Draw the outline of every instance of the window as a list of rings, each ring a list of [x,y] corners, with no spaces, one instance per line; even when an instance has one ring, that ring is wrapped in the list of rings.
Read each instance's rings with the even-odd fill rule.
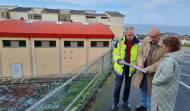
[[[84,41],[64,41],[64,47],[84,47]]]
[[[29,13],[28,15],[28,19],[32,19],[32,14]]]
[[[41,47],[42,46],[41,41],[35,41],[35,47]]]
[[[56,47],[56,41],[49,41],[49,46],[52,47]]]
[[[35,41],[35,47],[41,47],[45,48],[50,47],[56,47],[56,41]]]
[[[22,47],[26,47],[26,41],[24,40],[3,40],[3,47],[11,47],[15,48]]]
[[[60,21],[68,21],[70,20],[66,17],[60,17]]]
[[[86,18],[97,18],[94,16],[86,16]]]
[[[2,16],[4,19],[4,13],[2,11]]]
[[[3,47],[11,47],[11,43],[10,40],[3,40]]]
[[[41,19],[41,14],[33,14],[33,18],[36,19]]]
[[[101,17],[101,19],[108,19],[108,17]]]
[[[109,41],[91,41],[91,47],[109,47]]]
[[[26,47],[26,41],[19,41],[19,47]]]

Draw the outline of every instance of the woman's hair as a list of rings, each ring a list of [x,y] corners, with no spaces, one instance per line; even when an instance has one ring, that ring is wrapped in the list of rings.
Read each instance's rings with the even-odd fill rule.
[[[170,36],[168,37],[163,40],[163,44],[167,46],[168,48],[169,46],[170,52],[174,52],[180,50],[181,48],[181,43],[178,37],[172,36]]]

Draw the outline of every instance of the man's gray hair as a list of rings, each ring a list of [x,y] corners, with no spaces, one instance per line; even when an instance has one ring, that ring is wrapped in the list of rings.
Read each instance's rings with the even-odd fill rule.
[[[130,29],[134,30],[134,27],[127,27],[126,30],[132,30]]]

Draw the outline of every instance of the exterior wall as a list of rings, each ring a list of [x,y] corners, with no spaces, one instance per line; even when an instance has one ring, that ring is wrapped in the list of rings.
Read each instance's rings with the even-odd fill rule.
[[[86,18],[86,22],[98,22],[97,15],[96,18]]]
[[[109,24],[108,23],[108,19],[101,19],[102,16],[97,16],[97,21],[104,24],[105,25]]]
[[[124,17],[115,17],[111,16],[110,19],[110,25],[123,25],[124,23]]]
[[[114,33],[116,38],[122,38],[123,36],[123,31],[124,25],[110,25],[110,27],[109,27],[112,32]]]
[[[122,38],[123,36],[124,21],[124,17],[110,17],[110,21],[109,25],[110,23],[110,28],[115,35],[116,38]]]
[[[36,65],[36,73],[37,77],[46,76],[59,76],[59,38],[32,38],[35,40],[33,41],[38,40],[42,41],[45,40],[49,41],[51,40],[56,41],[56,47],[50,47],[46,48],[42,47],[35,47],[35,57],[36,61],[35,59]]]
[[[8,19],[8,10],[1,10],[0,8],[0,19]]]
[[[19,38],[11,37],[13,38],[9,37],[0,37],[0,52],[1,56],[0,56],[2,67],[2,77],[5,78],[10,78],[12,77],[11,70],[11,64],[22,64],[22,67],[23,77],[31,77],[31,73],[30,66],[31,68],[30,62],[29,45],[29,38],[23,38],[23,37],[21,38],[17,37]],[[26,40],[26,47],[12,48],[5,48],[3,47],[2,40]]]
[[[71,20],[74,22],[86,22],[86,15],[79,15],[71,14]]]
[[[2,65],[2,74],[0,74],[0,79],[1,77],[6,78],[10,78],[12,77],[11,70],[11,64],[22,64],[23,77],[32,77],[33,74],[34,78],[36,73],[36,77],[59,76],[59,39],[61,42],[61,54],[62,74],[63,76],[71,72],[75,69],[80,66],[84,66],[86,65],[87,45],[87,40],[89,41],[88,44],[88,62],[92,61],[106,52],[111,49],[111,42],[112,44],[110,37],[109,39],[89,38],[91,39],[83,38],[35,38],[34,37],[32,41],[30,38],[8,37],[0,37],[0,61],[0,65]],[[2,40],[26,40],[26,47],[12,48],[4,48],[2,42]],[[33,44],[33,40],[34,40],[34,44],[36,39],[37,40],[42,41],[56,41],[56,47],[46,47],[48,48],[41,47],[37,47]],[[84,47],[78,47],[74,48],[70,47],[64,47],[64,41],[84,41]],[[109,41],[109,47],[91,47],[91,41]],[[34,54],[33,51],[33,46],[35,47],[34,49]],[[34,57],[35,59],[35,65],[34,62]],[[35,54],[35,56],[36,57],[32,56]],[[35,74],[35,70],[36,68],[36,72]]]
[[[89,60],[88,58],[89,62],[97,58],[98,57],[99,57],[111,49],[111,41],[110,43],[111,39],[110,38],[106,39],[102,39],[96,38],[97,39],[93,38],[95,39],[91,38],[93,39],[89,39],[89,46],[88,44],[89,48],[89,56],[88,54],[89,58]],[[91,41],[109,41],[109,47],[91,47]]]
[[[62,38],[61,41],[61,52],[62,56],[61,54],[62,58],[62,74],[64,75],[72,71],[72,70],[77,68],[78,67],[86,64],[86,40],[88,39],[84,38]],[[84,41],[84,47],[78,47],[74,48],[70,47],[66,48],[64,46],[64,41]]]
[[[10,18],[11,19],[21,19],[22,16],[24,19],[24,20],[28,20],[28,13],[26,12],[17,12],[11,11],[9,12]]]
[[[44,9],[42,8],[32,8],[32,14],[41,14],[41,11]]]
[[[42,13],[42,20],[51,21],[58,21],[58,14],[50,13]]]

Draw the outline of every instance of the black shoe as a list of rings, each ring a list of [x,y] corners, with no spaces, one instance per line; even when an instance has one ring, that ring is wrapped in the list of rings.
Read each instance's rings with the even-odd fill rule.
[[[117,105],[115,104],[113,104],[112,107],[112,111],[115,111],[117,109]]]
[[[127,103],[123,103],[123,107],[127,108],[129,111],[131,109],[131,105],[126,102]]]
[[[146,106],[138,105],[136,107],[136,111],[142,111],[143,109],[143,111],[147,110],[147,107]]]

